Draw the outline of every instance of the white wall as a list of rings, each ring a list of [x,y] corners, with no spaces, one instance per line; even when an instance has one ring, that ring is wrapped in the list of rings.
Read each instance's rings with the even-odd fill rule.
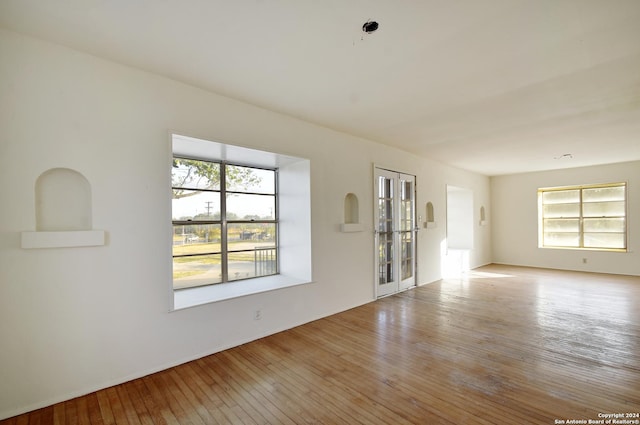
[[[489,178],[444,166],[397,150],[238,102],[174,81],[0,29],[0,195],[0,419],[134,378],[371,301],[374,293],[373,253],[373,193],[372,168],[375,163],[417,176],[419,213],[423,216],[426,202],[433,201],[438,227],[419,231],[419,282],[424,283],[440,279],[440,251],[445,229],[445,184],[471,188],[481,204],[489,204]],[[169,313],[171,276],[170,132],[311,159],[312,246],[314,283]],[[93,228],[107,230],[107,243],[104,247],[21,250],[20,231],[35,230],[34,182],[41,173],[56,166],[79,170],[91,184],[93,203]],[[368,231],[357,233],[339,233],[345,194],[351,192],[359,197],[361,221]],[[476,234],[471,266],[490,262],[488,226]],[[253,310],[262,309],[262,321],[253,321]]]
[[[554,171],[494,177],[491,180],[491,203],[493,211],[492,222],[493,228],[492,241],[493,259],[495,263],[584,271],[636,275],[640,275],[640,190],[640,161],[609,165],[576,168]],[[538,188],[615,182],[628,182],[627,216],[628,234],[628,253],[538,248],[538,221],[537,192]],[[587,263],[583,264],[583,258],[587,258]]]

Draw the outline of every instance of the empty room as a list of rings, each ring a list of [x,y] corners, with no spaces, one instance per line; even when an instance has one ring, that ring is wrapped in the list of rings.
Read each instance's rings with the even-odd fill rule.
[[[640,0],[475,0],[393,1],[195,0],[0,0],[0,305],[0,424],[640,424]]]

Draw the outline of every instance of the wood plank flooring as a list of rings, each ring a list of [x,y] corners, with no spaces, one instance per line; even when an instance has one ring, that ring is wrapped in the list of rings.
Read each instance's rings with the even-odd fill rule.
[[[0,422],[4,424],[516,424],[554,424],[573,419],[599,420],[598,413],[640,413],[640,277],[605,275],[492,265],[475,270],[463,279],[450,279],[427,285],[155,374]]]

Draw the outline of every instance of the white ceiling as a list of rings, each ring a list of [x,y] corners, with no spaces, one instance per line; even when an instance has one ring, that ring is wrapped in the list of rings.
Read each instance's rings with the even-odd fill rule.
[[[480,173],[491,175],[640,160],[640,0],[162,0],[0,0],[0,25],[159,74],[276,111]],[[379,22],[379,30],[369,35],[361,27],[368,19]]]

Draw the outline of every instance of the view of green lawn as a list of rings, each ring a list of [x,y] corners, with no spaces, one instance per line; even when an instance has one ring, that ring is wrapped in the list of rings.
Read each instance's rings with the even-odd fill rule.
[[[190,243],[173,246],[173,254],[181,256],[173,258],[173,277],[175,289],[218,283],[221,275],[221,255],[212,253],[219,253],[221,249],[219,241],[208,243]],[[263,249],[274,248],[274,241],[246,241],[238,240],[228,242],[229,273],[231,280],[256,276],[256,264],[264,261],[260,255],[256,258],[256,249]],[[177,239],[178,244],[185,239]],[[275,262],[275,257],[267,261]],[[203,282],[205,278],[209,279]]]

